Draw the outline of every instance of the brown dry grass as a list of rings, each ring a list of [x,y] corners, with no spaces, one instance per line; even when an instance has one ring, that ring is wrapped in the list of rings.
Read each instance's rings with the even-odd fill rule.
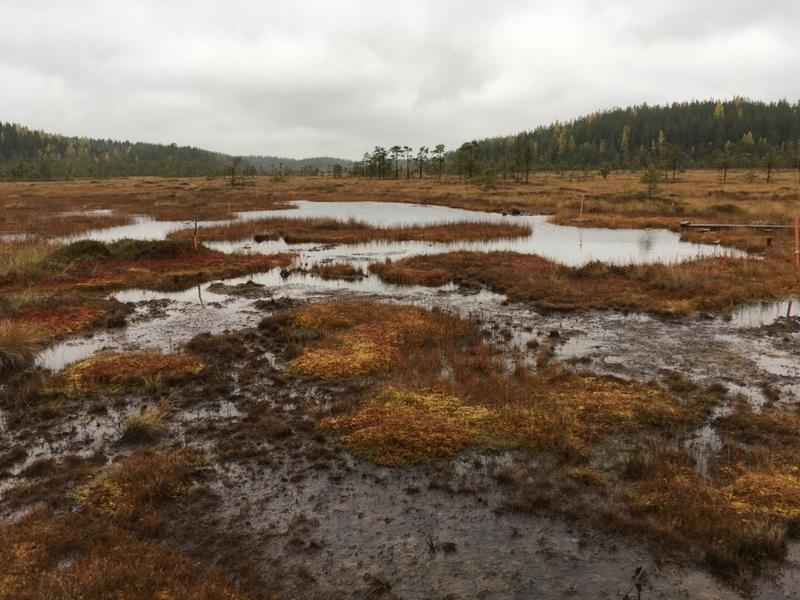
[[[160,452],[143,450],[105,468],[76,491],[76,498],[88,511],[112,517],[115,523],[140,530],[153,531],[161,525],[161,512],[168,503],[185,498],[198,490],[192,481],[202,463],[201,457],[189,450]]]
[[[341,263],[335,262],[336,263],[316,264],[312,267],[311,272],[322,279],[331,280],[341,279],[346,280],[357,280],[364,277],[364,272],[361,268],[357,268],[346,262]]]
[[[79,598],[114,598],[120,600],[187,598],[210,600],[236,600],[245,598],[216,570],[191,560],[165,545],[151,540],[139,540],[133,535],[100,519],[76,514],[55,514],[39,509],[16,522],[0,525],[0,599],[7,600],[73,600]]]
[[[754,183],[745,182],[745,171],[731,170],[724,185],[718,172],[698,170],[680,174],[676,183],[663,183],[659,198],[647,201],[639,172],[614,172],[605,180],[595,173],[535,173],[528,184],[501,180],[487,187],[451,179],[441,182],[430,179],[373,180],[354,178],[289,177],[282,181],[274,181],[267,177],[257,177],[250,186],[230,188],[225,179],[186,178],[182,179],[127,178],[98,181],[79,180],[64,182],[0,182],[0,214],[5,215],[7,230],[35,232],[42,226],[33,221],[26,229],[13,224],[24,222],[33,214],[47,215],[68,210],[115,209],[119,215],[146,214],[162,220],[214,219],[229,217],[232,211],[283,208],[287,200],[357,201],[361,200],[415,202],[497,212],[518,209],[530,213],[554,215],[559,222],[569,222],[578,215],[581,199],[585,199],[584,216],[586,225],[621,227],[663,226],[676,228],[679,220],[735,222],[787,222],[796,215],[800,189],[796,170],[776,171],[768,185],[760,171]],[[55,220],[43,218],[45,233]]]
[[[104,244],[82,241],[68,246],[56,247],[39,258],[35,268],[7,270],[5,277],[0,277],[0,289],[5,295],[23,292],[76,290],[83,291],[121,289],[131,287],[141,287],[165,289],[185,288],[209,279],[231,277],[266,271],[279,266],[287,266],[292,259],[288,254],[275,256],[228,254],[201,247],[195,251],[187,244],[171,241],[155,242],[125,240],[112,244]],[[97,253],[83,256],[84,246]],[[26,245],[19,245],[20,250],[26,252]],[[15,244],[7,244],[12,253]]]
[[[289,218],[274,218],[232,223],[228,225],[202,228],[199,233],[201,240],[224,240],[253,238],[257,241],[282,238],[288,243],[319,243],[352,244],[376,241],[419,241],[448,242],[516,237],[529,235],[532,231],[528,226],[513,223],[469,222],[423,226],[408,226],[388,228],[378,228],[356,221],[344,221],[320,218],[294,219]],[[193,229],[185,229],[168,234],[172,239],[192,239]]]
[[[42,329],[25,322],[19,322],[3,319],[0,323],[0,374],[20,370],[31,364],[43,335]]]
[[[698,311],[728,311],[738,304],[761,299],[778,298],[800,293],[800,273],[778,248],[763,260],[724,258],[702,259],[674,265],[639,265],[618,267],[595,263],[579,268],[566,267],[537,256],[508,253],[479,253],[457,252],[447,254],[413,257],[399,261],[373,264],[370,269],[386,281],[393,283],[438,286],[451,281],[471,286],[480,285],[507,296],[514,301],[531,303],[543,309],[572,310],[614,308],[669,314],[686,314]]]

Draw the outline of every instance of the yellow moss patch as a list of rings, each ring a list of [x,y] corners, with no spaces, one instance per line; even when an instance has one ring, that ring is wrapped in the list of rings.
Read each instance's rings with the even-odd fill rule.
[[[688,410],[654,386],[645,384],[634,384],[601,376],[565,374],[557,378],[535,377],[528,380],[530,401],[509,403],[504,409],[509,425],[525,438],[537,438],[537,433],[549,428],[571,432],[589,442],[602,436],[644,429],[650,426],[665,427],[689,418]]]
[[[158,521],[158,511],[164,503],[185,496],[192,490],[191,477],[201,463],[200,458],[194,454],[186,451],[158,452],[140,451],[106,468],[76,491],[75,496],[86,508],[99,513],[141,523],[152,524]]]
[[[69,366],[62,374],[63,385],[70,392],[81,392],[105,388],[120,389],[141,387],[146,388],[158,387],[163,383],[177,380],[184,377],[198,374],[204,367],[203,363],[193,358],[177,354],[164,354],[153,352],[140,352],[125,354],[112,353],[98,355]]]
[[[311,305],[298,310],[293,317],[294,326],[327,334],[319,344],[305,349],[301,355],[290,363],[290,368],[300,374],[325,378],[357,377],[390,370],[409,349],[434,344],[446,339],[463,334],[468,326],[448,316],[415,307],[389,305],[360,301],[346,302],[329,302]]]
[[[383,346],[365,337],[355,334],[346,334],[339,336],[331,342],[330,346],[310,349],[306,351],[298,358],[291,362],[290,367],[293,371],[304,375],[320,377],[326,379],[363,376],[388,369],[397,355],[396,348]]]
[[[729,500],[732,507],[738,514],[749,514],[755,512],[792,520],[800,517],[800,480],[796,474],[773,472],[752,471],[745,473],[734,480],[724,491]]]
[[[497,434],[495,415],[487,408],[468,404],[454,396],[433,392],[413,392],[388,386],[370,397],[353,414],[326,419],[321,425],[322,429],[336,434],[339,440],[355,454],[368,458],[381,465],[398,466],[428,461],[441,457],[451,456],[468,447],[480,447],[486,449],[496,449],[508,446],[512,443]]]

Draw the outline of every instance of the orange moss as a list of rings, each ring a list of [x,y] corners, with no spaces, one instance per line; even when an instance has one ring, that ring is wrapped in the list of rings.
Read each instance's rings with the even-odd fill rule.
[[[77,289],[84,291],[106,291],[115,289],[136,287],[169,289],[185,287],[211,279],[233,277],[268,271],[277,267],[289,266],[293,257],[287,254],[273,256],[228,254],[204,248],[197,251],[185,250],[166,257],[134,259],[110,258],[82,261],[54,274],[50,272],[40,272],[33,280],[22,282],[0,282],[0,292],[12,293],[20,289],[49,291]]]
[[[86,328],[107,312],[101,308],[93,306],[58,306],[50,308],[30,308],[14,314],[14,319],[34,325],[46,333],[46,338],[54,338]]]
[[[60,382],[66,390],[75,393],[101,389],[109,389],[113,390],[148,387],[155,387],[198,374],[204,367],[203,363],[191,357],[175,354],[163,354],[152,352],[139,352],[124,354],[111,353],[98,355],[71,365],[61,374]]]

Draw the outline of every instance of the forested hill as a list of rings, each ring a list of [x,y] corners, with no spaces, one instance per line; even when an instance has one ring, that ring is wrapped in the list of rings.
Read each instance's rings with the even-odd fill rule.
[[[788,165],[797,161],[800,148],[800,102],[792,104],[786,101],[767,103],[736,98],[729,101],[693,101],[661,106],[643,105],[597,112],[568,122],[558,122],[515,135],[485,139],[478,142],[480,161],[511,169],[527,161],[531,168],[591,168],[606,164],[615,168],[635,168],[663,162],[665,152],[678,150],[686,167],[709,167],[721,161],[731,162],[733,166],[752,166],[768,155]],[[465,147],[475,142],[462,146],[461,152],[475,152]]]
[[[21,125],[0,122],[0,179],[62,179],[76,177],[107,177],[145,175],[156,176],[201,176],[223,174],[232,167],[233,156],[185,146],[94,139],[82,137],[69,137],[30,129]],[[242,157],[242,164],[266,172],[277,171],[282,168],[284,172],[295,170],[327,170],[335,165],[348,166],[350,161],[332,158],[293,159],[265,156]]]

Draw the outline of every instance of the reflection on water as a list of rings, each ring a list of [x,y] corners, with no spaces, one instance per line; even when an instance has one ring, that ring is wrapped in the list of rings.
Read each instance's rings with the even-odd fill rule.
[[[282,274],[280,269],[224,281],[230,287],[250,281],[265,286],[265,298],[315,299],[348,295],[361,295],[402,302],[455,307],[479,313],[502,306],[505,297],[486,291],[464,297],[453,284],[437,288],[387,284],[366,270],[370,262],[460,250],[484,252],[505,251],[540,255],[567,265],[580,265],[592,260],[619,263],[673,262],[708,256],[744,256],[741,252],[716,246],[681,242],[678,235],[668,230],[616,230],[572,227],[552,224],[543,216],[508,216],[436,206],[371,202],[330,203],[299,201],[291,209],[239,212],[236,219],[249,220],[270,217],[313,217],[346,219],[353,218],[377,227],[388,227],[417,224],[424,225],[470,221],[523,223],[531,227],[532,233],[523,237],[483,241],[447,243],[420,242],[375,242],[347,245],[288,244],[282,240],[257,243],[250,241],[206,243],[225,252],[297,253],[297,266],[306,269],[317,263],[329,261],[345,261],[362,268],[367,276],[356,281],[324,280],[301,270]],[[227,294],[223,287],[211,292],[209,282],[183,291],[167,293],[133,289],[121,291],[111,295],[120,301],[138,304],[136,314],[123,330],[100,332],[92,338],[69,339],[41,353],[36,361],[40,366],[54,370],[91,355],[105,347],[117,349],[171,349],[201,332],[219,333],[227,329],[254,326],[265,313],[254,307],[253,299]],[[170,231],[188,226],[182,221],[161,222],[138,216],[134,223],[90,232],[81,236],[106,241],[124,238],[161,239]],[[752,327],[771,322],[787,312],[787,302],[744,307],[733,314],[733,324],[737,327]],[[221,223],[208,221],[204,226]],[[619,317],[630,321],[633,316]],[[793,304],[800,313],[800,304]]]
[[[619,264],[637,263],[678,262],[702,257],[726,255],[743,256],[741,252],[713,245],[681,242],[678,234],[665,230],[579,228],[552,224],[543,216],[512,216],[438,206],[382,202],[322,202],[296,201],[290,209],[251,211],[236,213],[236,220],[252,220],[271,217],[354,219],[375,227],[388,227],[465,222],[511,222],[529,225],[533,233],[522,237],[469,242],[437,243],[420,241],[400,242],[379,241],[361,244],[327,246],[316,244],[288,244],[281,240],[256,243],[249,239],[237,242],[207,242],[208,246],[227,252],[256,252],[266,254],[289,251],[299,253],[302,261],[312,264],[331,259],[353,262],[360,266],[387,258],[398,259],[416,255],[435,254],[460,250],[480,252],[505,251],[539,255],[567,265],[581,265],[594,260]],[[185,221],[157,221],[140,215],[131,224],[86,232],[79,237],[107,241],[125,238],[142,239],[163,239],[169,232],[189,226]],[[223,224],[231,221],[209,221],[200,224],[204,227]]]
[[[753,328],[771,324],[781,317],[800,317],[800,298],[787,298],[781,300],[755,303],[741,306],[734,310],[731,316],[731,323],[737,327],[744,328]]]

